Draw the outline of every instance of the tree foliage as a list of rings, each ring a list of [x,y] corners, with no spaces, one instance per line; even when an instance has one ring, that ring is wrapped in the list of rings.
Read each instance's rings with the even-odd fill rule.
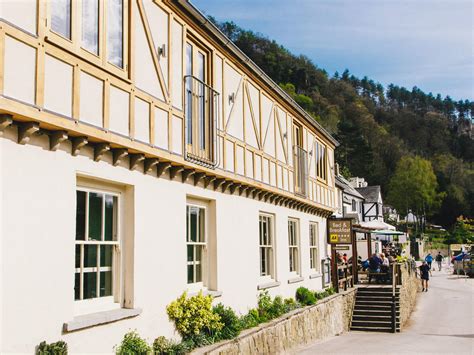
[[[459,214],[474,215],[474,189],[469,180],[473,182],[474,142],[470,135],[470,126],[474,116],[474,102],[467,100],[454,100],[449,96],[427,94],[417,87],[410,89],[391,84],[386,89],[379,83],[365,76],[361,79],[351,74],[347,69],[341,74],[336,72],[332,77],[304,55],[294,55],[282,46],[259,33],[243,29],[231,21],[219,23],[214,18],[210,19],[248,56],[276,82],[302,107],[339,140],[340,146],[336,151],[336,158],[340,165],[355,176],[363,176],[371,185],[381,185],[383,193],[387,191],[398,162],[404,156],[417,155],[431,162],[441,190],[447,194],[438,211],[432,210],[434,222],[449,226],[454,224]],[[456,175],[451,174],[452,169],[456,169]],[[437,166],[441,159],[442,167]]]

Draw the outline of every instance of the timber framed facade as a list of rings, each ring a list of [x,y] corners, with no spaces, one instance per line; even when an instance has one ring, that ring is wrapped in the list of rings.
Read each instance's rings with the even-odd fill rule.
[[[42,334],[33,323],[25,327],[29,343],[20,340],[23,334],[15,325],[7,329],[5,325],[25,322],[30,308],[13,321],[15,314],[7,311],[1,328],[0,351],[31,351],[32,343],[64,336],[76,351],[105,351],[123,335],[127,326],[141,328],[151,336],[150,318],[156,317],[163,334],[173,335],[165,315],[165,305],[183,291],[195,292],[200,289],[220,297],[242,311],[253,304],[256,290],[268,288],[275,294],[291,295],[301,283],[316,290],[324,285],[314,273],[321,269],[318,258],[325,259],[325,220],[336,210],[334,152],[338,143],[186,0],[63,0],[59,1],[31,0],[0,3],[0,176],[2,255],[5,261],[0,280],[1,290],[11,287],[12,292],[2,292],[2,306],[10,306],[20,290],[14,281],[22,276],[29,283],[27,267],[16,277],[8,251],[18,251],[14,236],[26,244],[35,230],[46,234],[42,220],[54,229],[52,254],[40,247],[47,261],[65,249],[57,261],[59,267],[67,269],[53,275],[58,281],[58,311],[49,318]],[[168,287],[164,296],[154,303],[145,295],[149,284],[141,275],[152,275],[167,267],[178,268],[176,280],[168,274],[157,278]],[[253,275],[244,287],[238,269],[250,254],[250,267],[241,269]],[[288,244],[288,219],[296,229],[292,245]],[[153,260],[152,248],[163,249],[163,262]],[[103,320],[95,324],[87,314],[104,312]],[[22,209],[15,200],[35,200]],[[31,260],[39,260],[29,248],[23,254]],[[193,251],[186,267],[186,243]],[[259,263],[259,249],[264,250],[267,259]],[[70,273],[66,265],[74,263],[74,252],[77,263]],[[42,298],[37,307],[42,308],[49,302]],[[247,223],[237,229],[235,222],[241,220]],[[107,319],[124,321],[103,325]],[[15,228],[15,223],[24,223],[24,229]],[[93,339],[90,344],[81,344],[87,337]],[[199,220],[201,231],[192,229]],[[28,303],[21,297],[14,302]],[[102,302],[83,302],[89,298]],[[234,254],[239,261],[229,262]],[[170,251],[179,257],[170,258]],[[240,289],[243,296],[235,298]]]

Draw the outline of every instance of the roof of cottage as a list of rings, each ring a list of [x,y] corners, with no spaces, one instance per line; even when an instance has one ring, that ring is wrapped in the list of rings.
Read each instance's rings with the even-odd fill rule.
[[[369,186],[365,187],[357,188],[356,189],[360,194],[364,196],[366,202],[378,202],[379,200],[379,196],[381,199],[381,188],[378,184],[374,186]]]
[[[339,175],[336,175],[336,186],[337,186],[342,189],[344,193],[364,200],[364,196],[360,194],[357,190],[353,188],[345,178]]]

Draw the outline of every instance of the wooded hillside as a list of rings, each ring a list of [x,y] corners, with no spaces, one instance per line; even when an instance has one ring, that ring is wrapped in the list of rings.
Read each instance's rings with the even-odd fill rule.
[[[474,141],[470,134],[470,123],[474,117],[474,102],[467,100],[456,101],[447,96],[428,94],[416,87],[411,90],[392,84],[385,88],[379,83],[366,77],[357,78],[346,69],[342,74],[330,75],[303,55],[296,56],[282,46],[260,34],[240,28],[233,22],[218,23],[212,18],[214,23],[247,55],[319,122],[338,139],[341,145],[336,152],[336,158],[341,166],[344,175],[364,177],[372,185],[381,185],[385,196],[389,193],[389,183],[401,158],[405,156],[418,156],[430,161],[434,171],[441,199],[438,204],[428,208],[428,220],[450,227],[459,215],[474,216]]]

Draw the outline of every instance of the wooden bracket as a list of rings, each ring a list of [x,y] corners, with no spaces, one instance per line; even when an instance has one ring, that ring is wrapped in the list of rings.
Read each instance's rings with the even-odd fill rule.
[[[239,183],[235,183],[229,187],[229,190],[231,194],[234,194],[237,188],[238,188],[242,185]]]
[[[118,148],[112,150],[113,156],[113,165],[117,167],[128,154],[128,150],[124,148]]]
[[[68,139],[68,136],[66,131],[53,131],[49,136],[50,146],[50,150],[52,151],[56,151],[59,147],[62,142]]]
[[[71,153],[73,156],[77,156],[79,153],[82,147],[83,147],[88,144],[88,140],[87,137],[76,137],[72,138],[72,148]]]
[[[184,167],[180,166],[171,166],[169,170],[170,180],[173,180],[179,172],[183,171],[184,169]]]
[[[185,183],[187,181],[188,177],[192,175],[195,171],[192,169],[184,169],[181,174],[182,174],[182,182]]]
[[[146,174],[152,170],[159,162],[160,161],[156,158],[147,158],[145,159],[144,168],[144,173]]]
[[[204,188],[207,189],[210,183],[214,182],[216,179],[216,177],[214,176],[206,176],[204,180]]]
[[[135,169],[138,165],[138,164],[144,160],[145,160],[145,158],[144,154],[140,154],[130,154],[130,162],[129,169],[131,170],[135,170]]]
[[[6,114],[0,114],[0,135],[2,135],[4,130],[11,125],[12,125],[13,122],[12,115]]]
[[[255,199],[259,194],[260,196],[261,190],[255,189],[254,189],[252,192],[252,197]]]
[[[23,145],[29,142],[30,139],[33,134],[39,131],[39,124],[35,122],[28,122],[26,123],[20,123],[18,129],[18,143]]]
[[[195,172],[194,175],[194,184],[196,187],[199,183],[206,175],[204,172]]]
[[[157,177],[159,177],[170,168],[171,164],[170,162],[159,162],[157,166]]]
[[[243,196],[242,195],[249,187],[250,186],[241,185],[239,188],[239,196]]]
[[[214,190],[216,191],[225,181],[225,179],[223,178],[216,178],[214,181]]]
[[[233,184],[233,181],[227,180],[229,181],[225,181],[222,185],[222,192],[225,193],[229,187]]]
[[[246,197],[249,197],[252,193],[253,195],[253,193],[256,189],[255,187],[251,187],[247,189],[246,192]]]
[[[102,159],[103,155],[109,151],[110,149],[110,145],[107,143],[99,143],[94,146],[94,161],[98,162],[99,161]]]

